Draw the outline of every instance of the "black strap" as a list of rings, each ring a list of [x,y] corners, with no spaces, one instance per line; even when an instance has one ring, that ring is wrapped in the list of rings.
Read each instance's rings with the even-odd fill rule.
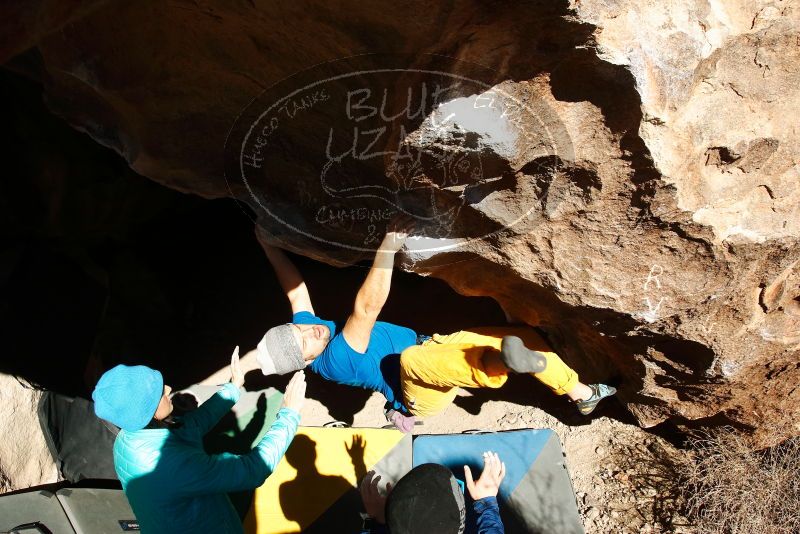
[[[34,529],[43,534],[53,534],[44,524],[38,521],[34,521],[36,522],[32,522],[19,525],[13,528],[9,532],[9,534],[23,534],[18,531],[26,530],[30,530]]]

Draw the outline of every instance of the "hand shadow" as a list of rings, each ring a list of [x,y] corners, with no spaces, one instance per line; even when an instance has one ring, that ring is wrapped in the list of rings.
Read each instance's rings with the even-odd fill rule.
[[[282,484],[279,489],[279,496],[281,508],[286,519],[297,522],[303,532],[357,532],[360,525],[360,517],[355,511],[361,508],[359,491],[343,476],[321,474],[317,469],[316,441],[304,435],[296,435],[284,458],[298,471],[295,478]],[[364,452],[365,444],[361,436],[355,436],[350,447],[344,446],[352,459],[357,481],[361,479],[366,472],[364,461]],[[352,514],[326,514],[334,504],[337,510],[350,510]],[[325,505],[325,509],[320,511],[319,504]],[[315,502],[318,506],[308,506]]]
[[[351,458],[355,473],[357,484],[366,476],[367,471],[364,458],[364,453],[366,446],[363,436],[359,435],[354,435],[350,446],[344,445]]]

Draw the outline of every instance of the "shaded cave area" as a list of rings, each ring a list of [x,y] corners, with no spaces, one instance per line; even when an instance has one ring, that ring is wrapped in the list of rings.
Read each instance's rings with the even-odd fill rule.
[[[6,349],[0,372],[17,375],[36,385],[65,395],[89,397],[99,374],[117,363],[149,365],[162,371],[167,382],[177,389],[196,383],[228,364],[233,346],[240,345],[242,353],[253,348],[268,327],[290,320],[290,307],[255,236],[248,207],[232,199],[207,200],[173,191],[135,173],[120,156],[76,131],[45,110],[39,85],[4,69],[0,73],[3,112],[10,120],[4,134],[6,177],[2,182],[4,245],[0,262],[3,290],[1,313]],[[392,292],[381,318],[430,333],[505,322],[501,308],[490,298],[459,296],[442,280],[397,271]],[[293,259],[307,281],[318,315],[334,318],[345,317],[367,271],[365,266],[338,268],[295,255]],[[324,394],[352,396],[335,414],[345,420],[369,394],[342,386],[317,384]],[[261,386],[265,379],[248,375],[248,381]]]

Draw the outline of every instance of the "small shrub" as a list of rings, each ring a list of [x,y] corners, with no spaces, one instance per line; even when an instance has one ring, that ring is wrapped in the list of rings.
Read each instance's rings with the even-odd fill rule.
[[[700,532],[712,534],[795,534],[800,532],[800,437],[789,438],[773,448],[755,450],[747,436],[731,428],[725,428],[694,437],[691,441],[692,454],[685,461],[682,471],[689,516]]]

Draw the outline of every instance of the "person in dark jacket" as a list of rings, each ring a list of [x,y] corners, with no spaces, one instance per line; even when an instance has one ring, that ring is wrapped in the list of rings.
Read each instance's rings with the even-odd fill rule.
[[[226,453],[210,455],[203,450],[202,438],[231,409],[238,399],[245,378],[239,367],[238,346],[231,361],[231,380],[206,402],[181,418],[172,418],[171,388],[164,384],[161,373],[148,367],[119,365],[103,374],[92,393],[96,415],[121,428],[113,447],[115,469],[143,534],[212,532],[216,534],[241,534],[244,528],[226,493],[253,489],[261,485],[272,472],[285,453],[296,432],[304,399],[306,386],[303,372],[297,373],[287,385],[283,406],[271,428],[251,452],[243,455]]]
[[[479,479],[474,481],[469,466],[464,466],[466,487],[472,501],[469,514],[465,505],[464,495],[458,482],[448,468],[434,463],[423,464],[414,468],[399,481],[393,489],[390,483],[386,487],[387,496],[381,495],[378,486],[381,477],[370,471],[362,482],[360,488],[362,498],[367,515],[361,534],[480,534],[504,534],[504,529],[496,496],[505,474],[505,465],[494,452],[483,452],[484,469]]]

